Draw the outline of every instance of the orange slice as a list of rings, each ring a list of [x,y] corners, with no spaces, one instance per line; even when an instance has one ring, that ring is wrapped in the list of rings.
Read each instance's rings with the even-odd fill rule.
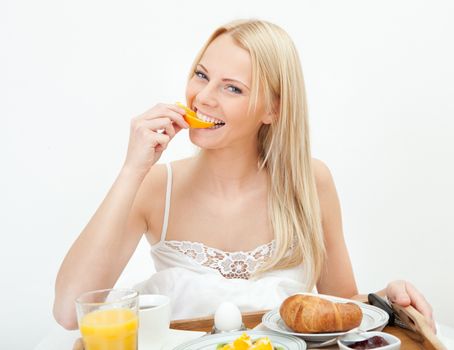
[[[265,338],[260,338],[255,342],[253,346],[248,349],[250,350],[273,350],[273,346],[272,346],[271,342],[268,337],[263,337]]]
[[[210,122],[206,122],[198,118],[195,112],[181,103],[180,102],[176,102],[177,105],[182,108],[186,111],[186,114],[183,116],[185,120],[189,125],[192,128],[207,128],[211,127],[215,125],[215,123]]]
[[[249,336],[245,333],[243,333],[238,339],[234,340],[233,345],[234,349],[237,350],[248,350],[252,344]]]

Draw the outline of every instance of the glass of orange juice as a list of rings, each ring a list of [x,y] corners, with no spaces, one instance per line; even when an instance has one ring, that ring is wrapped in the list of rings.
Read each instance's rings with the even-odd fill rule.
[[[138,320],[138,292],[134,290],[122,289],[105,289],[85,293],[75,300],[79,326],[84,345],[84,350],[137,350]]]

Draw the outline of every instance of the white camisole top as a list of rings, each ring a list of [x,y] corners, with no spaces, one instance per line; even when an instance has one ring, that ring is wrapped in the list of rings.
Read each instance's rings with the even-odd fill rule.
[[[232,302],[243,312],[270,309],[277,307],[287,297],[295,293],[307,291],[304,275],[303,265],[291,268],[276,270],[252,276],[264,260],[271,256],[274,248],[274,241],[260,246],[251,251],[225,252],[221,250],[207,246],[199,242],[166,240],[167,229],[170,209],[170,202],[172,187],[172,170],[171,165],[167,163],[167,183],[163,226],[160,241],[151,246],[151,255],[155,265],[156,272],[147,280],[134,287],[142,294],[162,294],[170,297],[172,309],[172,319],[185,319],[213,315],[220,303],[224,301]]]

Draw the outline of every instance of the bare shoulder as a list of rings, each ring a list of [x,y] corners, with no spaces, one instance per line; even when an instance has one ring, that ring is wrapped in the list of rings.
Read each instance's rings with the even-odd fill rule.
[[[334,189],[334,183],[332,175],[330,170],[326,164],[319,159],[313,158],[312,161],[312,165],[315,179],[317,188],[318,194]]]
[[[157,200],[158,202],[161,194],[165,194],[167,182],[168,173],[166,164],[155,164],[150,170],[144,180],[139,191],[138,196],[147,198],[147,202]],[[180,169],[185,169],[192,162],[192,158],[187,158],[172,162],[171,165],[173,171],[178,173]]]
[[[148,233],[156,239],[159,232],[161,232],[165,208],[165,203],[168,173],[166,164],[155,164],[150,170],[144,180],[136,196],[135,204],[137,209],[147,221]],[[191,160],[187,159],[183,159],[171,163],[173,172],[178,173],[180,169],[184,169],[186,165]]]
[[[151,204],[158,199],[157,195],[162,187],[166,180],[166,169],[165,165],[161,164],[157,164],[153,166],[145,177],[136,195],[135,201],[135,205],[138,210],[144,214],[148,212]]]
[[[339,223],[341,219],[340,214],[340,205],[337,192],[331,172],[325,163],[317,159],[313,159],[312,163],[313,165],[313,169],[317,190],[321,211],[322,219],[324,223],[324,227],[325,235],[331,232],[340,232],[337,228],[333,230],[329,228],[331,224],[337,227],[341,227]]]
[[[155,164],[150,170],[144,179],[137,195],[146,195],[151,193],[155,190],[160,188],[166,182],[167,172],[165,164]]]

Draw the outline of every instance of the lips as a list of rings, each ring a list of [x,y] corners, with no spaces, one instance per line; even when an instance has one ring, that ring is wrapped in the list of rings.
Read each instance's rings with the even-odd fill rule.
[[[197,118],[206,122],[215,123],[215,125],[213,128],[217,126],[221,126],[225,125],[225,121],[222,120],[214,117],[208,114],[204,113],[199,110],[194,106],[193,109],[196,112]]]

